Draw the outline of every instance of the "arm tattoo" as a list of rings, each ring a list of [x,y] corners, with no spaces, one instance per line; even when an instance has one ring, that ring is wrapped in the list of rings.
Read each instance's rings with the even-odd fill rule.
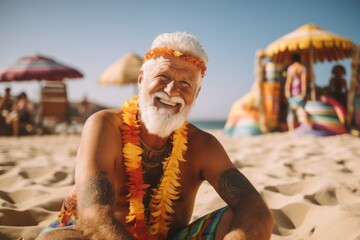
[[[230,206],[235,205],[242,199],[247,198],[247,195],[252,193],[251,183],[247,180],[245,176],[236,169],[234,167],[223,172],[220,176],[218,181],[220,182],[218,183],[219,189],[219,194],[222,199],[230,205]]]
[[[104,172],[98,172],[93,176],[89,177],[88,182],[82,192],[79,202],[83,208],[87,208],[95,204],[102,205],[109,205],[113,204],[115,200],[115,196],[114,191],[112,185],[108,179],[106,177]]]

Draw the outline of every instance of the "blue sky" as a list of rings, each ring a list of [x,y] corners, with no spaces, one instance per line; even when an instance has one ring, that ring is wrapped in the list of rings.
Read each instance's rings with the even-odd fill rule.
[[[69,99],[78,102],[85,94],[92,101],[112,107],[119,107],[124,100],[130,98],[134,91],[134,86],[121,87],[117,86],[102,87],[97,83],[99,75],[112,63],[132,51],[142,56],[149,47],[153,39],[162,32],[185,31],[195,35],[208,53],[209,59],[207,75],[203,82],[202,90],[190,118],[195,119],[225,119],[234,101],[248,92],[254,79],[254,69],[255,53],[257,49],[263,49],[269,44],[283,35],[307,23],[313,23],[327,30],[348,38],[360,45],[360,0],[330,0],[318,1],[314,0],[294,1],[287,0],[265,1],[229,1],[225,0],[219,1],[186,0],[180,1],[163,0],[143,1],[138,0],[130,1],[88,1],[80,0],[76,1],[66,0],[59,1],[41,0],[0,0],[0,67],[11,65],[20,57],[37,53],[52,57],[61,62],[79,69],[86,76],[80,80],[67,80]],[[0,84],[1,95],[5,86],[11,86],[15,95],[25,90],[33,101],[39,99],[39,83],[34,82]],[[336,63],[315,64],[316,81],[320,85],[326,85],[330,76],[331,67]],[[349,61],[341,61],[349,71]],[[346,76],[350,78],[350,70]]]

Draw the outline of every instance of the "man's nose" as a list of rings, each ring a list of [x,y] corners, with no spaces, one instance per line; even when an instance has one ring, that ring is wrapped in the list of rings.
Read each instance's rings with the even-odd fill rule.
[[[167,93],[169,97],[174,96],[175,96],[179,94],[179,93],[176,82],[175,80],[171,80],[166,86],[164,89],[165,93]]]

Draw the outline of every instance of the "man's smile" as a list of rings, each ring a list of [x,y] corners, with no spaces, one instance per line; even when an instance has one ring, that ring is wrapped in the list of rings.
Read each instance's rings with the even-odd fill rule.
[[[155,101],[159,103],[158,105],[159,105],[166,108],[170,108],[181,107],[181,103],[172,101],[170,100],[159,97],[155,97]]]
[[[175,105],[178,103],[174,102],[161,98],[159,98],[159,101],[164,104],[169,105],[175,107],[173,106],[177,106]]]

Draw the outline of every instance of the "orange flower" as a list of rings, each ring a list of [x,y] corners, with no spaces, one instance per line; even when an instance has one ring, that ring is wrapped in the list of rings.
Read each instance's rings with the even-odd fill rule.
[[[206,64],[199,58],[190,53],[186,52],[181,52],[180,50],[176,50],[165,47],[157,47],[159,48],[154,48],[145,53],[144,58],[144,62],[148,60],[156,57],[165,56],[171,56],[178,57],[184,60],[192,63],[196,65],[201,71],[202,77],[205,77],[206,68]]]

